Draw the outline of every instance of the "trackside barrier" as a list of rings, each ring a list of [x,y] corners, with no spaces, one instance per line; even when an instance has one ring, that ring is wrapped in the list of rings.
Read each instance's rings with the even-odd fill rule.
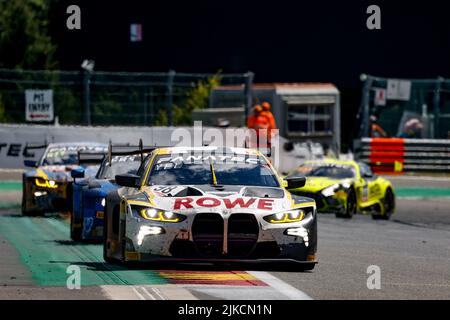
[[[405,172],[450,172],[450,140],[422,139],[382,138],[365,138],[355,141],[354,148],[356,158],[370,165],[372,169],[375,173],[386,174],[402,174]]]
[[[201,145],[243,147],[233,135],[234,130],[241,129],[236,127],[228,127],[229,132],[222,128],[210,127],[198,125],[193,127],[136,127],[128,126],[124,127],[114,126],[101,127],[97,126],[65,126],[9,124],[0,124],[0,168],[18,169],[24,167],[24,160],[31,160],[38,161],[46,148],[30,148],[30,145],[58,142],[94,142],[120,144],[136,144],[141,138],[145,146],[172,146]],[[276,136],[272,141],[272,146],[279,146],[278,151],[273,154],[273,164],[281,173],[288,173],[295,169],[304,161],[311,158],[320,156],[323,152],[317,145],[308,146],[295,144],[290,148],[283,147],[290,145],[288,140],[280,136]],[[218,137],[226,138],[224,140]]]

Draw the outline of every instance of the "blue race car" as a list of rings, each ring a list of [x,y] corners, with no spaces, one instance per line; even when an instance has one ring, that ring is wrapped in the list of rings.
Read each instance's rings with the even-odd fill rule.
[[[48,145],[34,146],[27,146],[28,149],[46,148],[46,149],[39,161],[24,160],[24,165],[33,169],[24,172],[23,177],[22,211],[23,215],[38,215],[46,212],[71,211],[71,207],[72,201],[69,197],[71,196],[72,179],[70,173],[78,164],[77,154],[82,150],[94,152],[106,152],[107,148],[106,144],[95,143],[91,142],[69,142],[65,143],[53,143]]]
[[[103,235],[103,223],[105,204],[105,199],[109,191],[119,188],[115,181],[115,176],[119,174],[135,174],[146,154],[154,149],[143,149],[141,145],[138,151],[136,146],[110,146],[108,155],[98,154],[96,158],[101,157],[101,164],[97,173],[95,176],[85,178],[85,171],[83,166],[73,169],[71,174],[74,179],[73,188],[73,209],[71,217],[71,224],[70,231],[72,240],[77,241],[98,241],[102,239]],[[85,162],[94,163],[93,154],[80,154],[81,165]],[[123,148],[128,148],[128,151],[124,151]],[[116,150],[122,148],[123,151]]]

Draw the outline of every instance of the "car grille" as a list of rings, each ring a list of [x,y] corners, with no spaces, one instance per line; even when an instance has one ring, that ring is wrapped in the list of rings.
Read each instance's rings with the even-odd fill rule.
[[[234,214],[229,217],[228,223],[228,253],[230,257],[244,257],[249,255],[252,251],[256,243],[258,238],[259,228],[258,223],[254,215],[250,214]]]
[[[268,241],[267,242],[263,242],[257,243],[257,244],[251,255],[251,258],[268,259],[272,259],[277,258],[280,254],[281,251],[276,241]]]
[[[192,232],[193,240],[199,254],[205,257],[216,258],[241,258],[249,256],[254,249],[258,238],[259,228],[256,218],[251,214],[232,214],[228,220],[228,231],[227,235],[228,241],[227,245],[228,253],[225,257],[223,254],[224,234],[224,221],[221,215],[213,213],[200,213],[195,218],[192,227]]]
[[[201,213],[196,216],[193,223],[192,228],[192,232],[193,240],[200,254],[207,257],[218,257],[222,255],[223,249],[223,245],[224,223],[223,219],[220,214],[210,213]]]

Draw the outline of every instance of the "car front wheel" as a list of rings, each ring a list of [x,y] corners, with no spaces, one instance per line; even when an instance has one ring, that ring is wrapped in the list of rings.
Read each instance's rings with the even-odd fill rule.
[[[82,221],[80,221],[79,225],[76,225],[76,223],[73,212],[71,212],[70,215],[71,215],[71,219],[70,234],[72,240],[77,241],[81,241],[82,239],[81,235],[82,233],[83,226],[82,225]]]
[[[336,213],[336,217],[341,218],[348,218],[348,219],[352,218],[356,211],[357,204],[356,195],[355,191],[352,189],[350,189],[348,194],[347,197],[345,209],[341,212],[340,213]]]
[[[34,210],[27,209],[26,205],[28,194],[26,190],[27,184],[26,186],[26,181],[24,178],[23,182],[22,197],[21,209],[23,217],[24,216],[37,216],[45,214],[42,211]]]
[[[395,197],[393,192],[392,189],[388,188],[382,201],[382,203],[384,207],[384,212],[383,214],[379,213],[372,214],[372,218],[376,220],[389,220],[392,214],[394,213],[395,209]]]

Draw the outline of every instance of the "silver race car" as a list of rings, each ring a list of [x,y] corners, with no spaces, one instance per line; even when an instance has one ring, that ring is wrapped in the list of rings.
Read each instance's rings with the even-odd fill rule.
[[[277,261],[281,260],[297,262],[300,270],[312,270],[316,263],[317,232],[316,207],[313,199],[291,195],[286,189],[303,186],[306,178],[281,179],[265,156],[256,150],[237,148],[203,147],[194,148],[173,147],[155,149],[143,162],[136,175],[116,175],[116,182],[122,187],[109,193],[106,201],[104,243],[104,258],[107,262],[158,261],[237,261],[241,262],[256,261]]]

